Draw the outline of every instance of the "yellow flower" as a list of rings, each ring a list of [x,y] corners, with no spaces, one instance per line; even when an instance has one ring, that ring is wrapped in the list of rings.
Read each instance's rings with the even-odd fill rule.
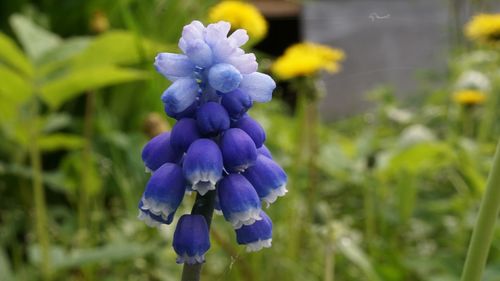
[[[339,62],[343,60],[345,56],[343,51],[323,45],[309,42],[295,44],[286,49],[284,54],[277,59],[271,67],[271,71],[279,78],[284,79],[288,79],[301,76],[308,76],[317,74],[321,70],[326,70],[327,72],[334,73],[338,72],[340,68]]]
[[[481,14],[474,16],[474,18],[466,24],[465,28],[465,32],[468,38],[472,40],[484,43],[500,43],[500,13],[496,14]]]
[[[485,93],[478,90],[470,89],[463,89],[465,90],[460,90],[454,93],[454,101],[460,104],[465,105],[473,105],[480,104],[484,102],[486,98],[486,94]]]
[[[266,35],[268,26],[265,19],[256,7],[248,3],[237,1],[224,1],[210,8],[208,15],[210,22],[226,21],[230,23],[233,29],[241,28],[246,30],[252,40],[257,41],[261,39]]]

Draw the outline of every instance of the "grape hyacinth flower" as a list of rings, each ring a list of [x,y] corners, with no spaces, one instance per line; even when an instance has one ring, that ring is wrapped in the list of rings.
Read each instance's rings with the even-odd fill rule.
[[[256,57],[240,48],[249,39],[245,30],[239,29],[232,32],[230,24],[223,21],[205,26],[200,21],[194,21],[184,27],[179,46],[183,54],[159,53],[154,62],[155,69],[173,83],[160,96],[167,115],[177,120],[171,132],[161,134],[152,139],[143,149],[142,156],[146,169],[153,172],[139,203],[139,218],[152,227],[172,223],[185,194],[196,193],[196,200],[191,214],[183,214],[177,223],[172,245],[178,256],[177,262],[195,266],[205,262],[205,254],[210,247],[209,230],[214,208],[222,213],[224,217],[235,228],[237,244],[245,245],[250,252],[271,246],[272,236],[272,221],[261,209],[261,202],[272,203],[280,196],[285,195],[287,178],[285,172],[272,158],[271,153],[265,145],[266,135],[262,126],[247,113],[255,102],[269,102],[276,84],[271,77],[257,71]]]

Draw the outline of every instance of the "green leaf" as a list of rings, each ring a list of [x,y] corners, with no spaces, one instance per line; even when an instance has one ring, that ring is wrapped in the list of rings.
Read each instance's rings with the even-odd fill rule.
[[[45,83],[41,88],[41,97],[52,109],[56,109],[65,102],[66,102],[80,95],[85,91],[92,90],[103,87],[112,85],[144,79],[147,77],[145,73],[141,71],[111,66],[101,66],[99,67],[95,67],[76,70],[62,77],[57,78],[56,80]]]
[[[70,150],[82,148],[84,144],[84,141],[82,137],[76,135],[61,133],[56,133],[47,135],[40,137],[39,142],[39,146],[42,151],[50,151],[66,149],[66,150]]]
[[[21,76],[4,65],[0,65],[0,77],[1,81],[0,86],[0,96],[2,99],[2,103],[11,102],[11,105],[17,105],[21,103],[26,101],[31,95],[31,90],[27,81],[24,80]]]
[[[58,270],[73,268],[80,268],[85,265],[107,262],[106,263],[135,259],[135,258],[142,257],[157,250],[159,245],[157,243],[141,244],[130,242],[114,242],[101,247],[85,249],[75,249],[69,252],[64,251],[63,247],[57,246],[53,246],[51,253],[54,268]],[[29,257],[34,264],[38,264],[41,258],[39,246],[35,244],[29,248]]]
[[[70,59],[79,54],[89,45],[92,40],[90,37],[74,37],[76,38],[71,38],[64,41],[58,46],[48,51],[40,58],[39,63],[41,65],[40,70],[41,73],[44,74],[51,72],[60,67],[65,65]]]
[[[13,40],[6,35],[0,32],[0,61],[5,63],[19,71],[28,76],[33,76],[33,68],[31,64],[22,51],[18,47]]]
[[[176,46],[172,46],[168,47],[159,43],[145,39],[140,39],[135,35],[129,32],[123,31],[112,31],[103,34],[96,38],[84,52],[74,60],[74,64],[76,67],[112,64],[129,65],[138,63],[147,60],[152,62],[154,56],[161,51],[173,51],[177,49]]]
[[[31,20],[19,14],[16,14],[10,17],[10,23],[14,31],[29,57],[35,61],[39,59],[43,54],[59,45],[62,42],[60,37],[41,27],[32,22]]]

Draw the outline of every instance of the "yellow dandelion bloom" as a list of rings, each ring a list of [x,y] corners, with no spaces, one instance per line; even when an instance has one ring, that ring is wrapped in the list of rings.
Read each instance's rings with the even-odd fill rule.
[[[279,78],[284,79],[288,79],[301,76],[308,76],[316,74],[320,71],[324,70],[330,73],[337,73],[340,69],[339,62],[343,60],[345,56],[343,51],[338,49],[333,48],[324,45],[307,42],[295,44],[286,49],[283,55],[278,58],[271,67],[271,71]]]
[[[267,33],[268,26],[266,20],[256,7],[248,3],[237,1],[223,1],[209,9],[208,17],[210,22],[226,21],[230,23],[233,29],[237,29],[241,28],[246,30],[252,40],[257,41],[263,38]]]
[[[466,36],[472,40],[484,43],[500,43],[500,13],[496,14],[481,14],[474,16],[474,18],[466,24],[465,28],[465,32]]]
[[[454,93],[454,94],[453,98],[455,102],[464,105],[472,105],[481,104],[485,101],[486,97],[486,93],[477,90],[471,89],[463,89],[465,90],[460,90]]]

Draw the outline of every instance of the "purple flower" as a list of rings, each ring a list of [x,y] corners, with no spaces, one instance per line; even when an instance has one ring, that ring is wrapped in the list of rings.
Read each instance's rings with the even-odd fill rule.
[[[244,131],[251,137],[254,142],[256,147],[259,148],[264,144],[266,137],[265,131],[264,130],[260,124],[255,120],[249,116],[246,116],[233,123],[232,127],[237,128],[238,128]]]
[[[270,218],[261,210],[260,215],[262,219],[250,225],[245,225],[238,229],[236,229],[237,242],[241,245],[245,245],[248,252],[258,251],[263,248],[267,248],[271,247],[272,237],[272,222]]]
[[[153,220],[162,223],[170,224],[172,220],[172,216],[175,212],[181,203],[186,190],[186,186],[181,167],[179,165],[170,163],[165,163],[154,173],[148,182],[142,198],[139,208],[145,216],[144,218],[147,224],[149,221],[146,217],[148,217]]]
[[[249,40],[246,30],[238,29],[230,34],[231,26],[225,21],[204,26],[200,21],[194,21],[184,27],[178,45],[183,54],[161,53],[156,56],[154,64],[155,69],[173,83],[163,92],[161,97],[166,115],[177,120],[170,133],[164,133],[152,139],[143,149],[142,156],[147,169],[154,171],[147,184],[139,205],[139,218],[152,227],[172,223],[175,213],[187,193],[197,192],[195,205],[191,215],[183,215],[179,220],[174,234],[173,245],[179,263],[195,264],[205,262],[205,254],[210,247],[209,228],[205,217],[211,211],[212,203],[216,212],[220,212],[236,231],[237,242],[252,251],[271,246],[272,232],[272,222],[261,209],[261,200],[269,204],[285,194],[287,177],[282,168],[272,160],[271,152],[265,147],[266,134],[261,125],[246,113],[255,102],[271,101],[273,89],[277,86],[270,76],[258,72],[255,54],[247,53],[240,47]]]
[[[224,107],[218,103],[214,102],[207,102],[199,108],[196,116],[197,118],[196,122],[201,133],[207,136],[214,136],[228,129],[230,125],[230,122],[228,114]]]
[[[171,138],[170,143],[172,147],[178,151],[185,152],[194,141],[202,137],[200,133],[199,134],[198,128],[194,119],[188,118],[183,118],[176,123],[173,127],[171,133]]]
[[[182,156],[182,152],[174,150],[171,146],[171,138],[169,132],[165,132],[150,140],[143,149],[142,154],[142,158],[148,172],[149,171],[156,171],[159,167],[165,163],[176,163],[180,160]]]
[[[203,263],[205,260],[205,254],[210,247],[208,226],[204,217],[200,215],[183,215],[179,220],[173,238],[173,247],[178,256],[177,259],[177,263],[183,263],[192,264]]]
[[[208,139],[199,139],[191,144],[185,156],[183,163],[183,174],[191,185],[191,189],[198,192],[203,195],[210,190],[214,190],[217,182],[222,178],[223,166],[222,155],[216,143]]]
[[[231,128],[224,132],[220,142],[220,146],[224,161],[224,166],[227,171],[232,172],[239,172],[243,171],[249,167],[254,164],[257,158],[257,151],[254,142],[249,135],[242,130],[238,128]]]
[[[287,180],[287,175],[281,167],[271,159],[263,155],[259,155],[255,164],[247,169],[243,174],[253,186],[262,200],[265,201],[268,205],[276,201],[277,197],[284,196],[287,192],[286,186]]]
[[[239,174],[230,174],[221,180],[217,188],[220,207],[226,220],[230,222],[236,230],[244,225],[250,225],[262,218],[259,216],[261,204],[258,195],[252,185],[246,178]]]

